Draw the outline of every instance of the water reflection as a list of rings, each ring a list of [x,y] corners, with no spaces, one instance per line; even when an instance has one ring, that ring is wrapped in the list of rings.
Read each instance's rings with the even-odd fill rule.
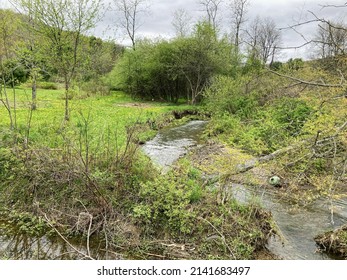
[[[88,254],[86,238],[81,237],[71,238],[64,240],[58,236],[54,237],[48,236],[35,237],[21,233],[14,228],[12,228],[10,232],[7,233],[8,225],[0,221],[0,259],[23,260],[75,260],[88,259],[92,258],[97,259],[108,260],[123,259],[123,255],[112,251],[105,250],[105,242],[96,236],[90,239],[90,257],[86,257]]]
[[[1,258],[6,259],[12,259],[19,260],[28,259],[33,260],[56,259],[73,259],[77,256],[73,256],[73,254],[69,253],[69,249],[67,245],[57,240],[49,240],[46,236],[40,237],[31,237],[27,235],[23,234],[16,234],[11,236],[1,235],[0,238],[0,254]]]

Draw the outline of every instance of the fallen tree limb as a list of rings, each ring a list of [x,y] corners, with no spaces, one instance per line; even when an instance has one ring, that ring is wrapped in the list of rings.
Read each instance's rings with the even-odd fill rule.
[[[274,71],[268,68],[266,68],[269,72],[275,75],[292,80],[298,82],[298,83],[307,85],[312,86],[324,87],[335,88],[344,88],[345,86],[345,85],[341,83],[339,84],[329,84],[317,82],[308,81],[304,80],[294,77]]]
[[[302,142],[300,142],[300,143],[283,148],[276,151],[268,155],[257,158],[254,158],[246,161],[245,163],[237,165],[237,170],[236,174],[241,173],[247,172],[255,167],[259,164],[264,163],[270,161],[283,154],[287,152],[296,148],[302,144],[304,143]]]
[[[245,163],[237,165],[237,170],[236,174],[247,172],[255,167],[259,164],[263,163],[268,162],[283,154],[301,146],[310,143],[312,139],[306,139],[295,144],[278,150],[268,155],[257,158],[254,158],[246,161]],[[316,136],[314,141],[312,141],[314,146],[318,145],[323,144],[336,138],[341,132],[347,128],[347,121],[335,130],[337,132],[330,136],[318,140],[317,141]]]

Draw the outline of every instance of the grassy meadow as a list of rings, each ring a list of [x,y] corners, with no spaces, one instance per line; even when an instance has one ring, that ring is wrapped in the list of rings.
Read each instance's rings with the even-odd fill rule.
[[[159,116],[177,109],[185,109],[190,107],[186,105],[179,106],[166,103],[159,103],[155,102],[141,103],[136,102],[132,98],[120,91],[114,91],[105,96],[87,96],[86,94],[73,92],[72,97],[69,101],[71,119],[68,124],[64,121],[64,89],[38,89],[37,106],[37,110],[31,111],[31,89],[27,87],[18,87],[13,90],[7,88],[7,92],[11,104],[13,117],[16,118],[16,124],[19,132],[26,134],[30,125],[30,130],[29,141],[44,146],[56,148],[61,144],[61,132],[65,126],[69,126],[71,129],[80,127],[82,123],[88,122],[89,133],[93,142],[100,140],[107,133],[112,136],[113,140],[117,140],[117,145],[122,146],[126,140],[126,127],[130,126],[136,123],[151,123],[158,119]],[[3,105],[0,109],[0,125],[3,129],[7,129],[10,125],[8,113]],[[14,94],[15,93],[16,104],[14,107]]]

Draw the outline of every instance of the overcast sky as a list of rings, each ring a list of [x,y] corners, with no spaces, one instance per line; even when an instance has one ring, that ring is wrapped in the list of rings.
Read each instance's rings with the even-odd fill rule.
[[[323,5],[342,5],[347,1],[339,0],[250,0],[250,4],[247,15],[248,23],[258,15],[262,17],[271,17],[276,23],[279,28],[284,28],[294,24],[314,18],[308,11],[314,12],[318,16],[327,19],[331,19],[346,20],[347,8],[322,8]],[[150,5],[148,14],[142,16],[141,20],[142,24],[138,31],[138,36],[145,37],[160,37],[169,38],[173,36],[175,32],[172,23],[174,12],[179,9],[185,9],[191,16],[193,22],[198,20],[204,15],[199,0],[148,0]],[[104,15],[102,20],[94,32],[96,35],[105,39],[111,39],[124,44],[129,42],[120,29],[116,30],[116,24],[120,15],[113,10],[109,9]],[[301,36],[287,28],[282,31],[282,39],[284,47],[292,47],[297,46],[303,43]],[[228,31],[227,27],[230,23],[230,15],[228,10],[225,6],[219,14],[220,24],[224,31]],[[307,48],[302,49],[289,51],[283,51],[282,58],[306,56]],[[298,31],[304,34],[308,39],[314,35],[317,24],[301,26]],[[10,7],[8,0],[0,0],[0,8],[6,8]],[[112,0],[103,0],[106,5],[112,3]],[[230,2],[230,0],[224,0],[224,2]]]

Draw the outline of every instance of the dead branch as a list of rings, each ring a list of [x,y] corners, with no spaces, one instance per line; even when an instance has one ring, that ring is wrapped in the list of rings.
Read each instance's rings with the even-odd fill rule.
[[[345,4],[341,5],[334,5],[330,4],[326,5],[318,5],[322,7],[322,9],[329,8],[346,8],[347,6],[347,1]]]
[[[285,27],[279,28],[280,31],[289,29],[293,29],[297,27],[298,27],[312,23],[317,22],[317,19],[312,19],[314,20],[310,20],[303,22],[302,22],[292,25]]]
[[[202,220],[209,224],[218,234],[221,238],[223,242],[229,251],[231,255],[235,260],[236,258],[234,254],[228,244],[227,244],[225,236],[210,222],[204,218],[202,217],[198,217],[198,219]]]
[[[305,40],[306,42],[298,46],[292,46],[282,47],[280,46],[276,47],[277,49],[282,50],[296,50],[304,47],[314,42],[313,40],[306,41],[306,38]]]
[[[60,236],[67,245],[77,253],[87,259],[93,260],[95,259],[90,256],[89,252],[86,254],[82,252],[75,247],[60,233],[52,223],[51,223],[46,214],[44,214],[44,217],[48,225]]]
[[[301,146],[311,141],[311,139],[307,139],[299,142],[293,145],[277,150],[274,152],[268,155],[257,158],[254,158],[247,161],[243,164],[239,164],[237,167],[237,170],[235,174],[243,173],[248,171],[252,169],[258,165],[259,164],[264,163],[270,161],[283,154]],[[341,132],[347,128],[347,121],[337,128],[335,133],[333,135],[323,138],[319,140],[315,138],[314,142],[314,146],[318,145],[323,144],[330,141],[335,139]],[[305,157],[307,156],[306,154]]]
[[[278,76],[292,80],[298,82],[298,83],[307,85],[312,86],[324,87],[331,88],[344,88],[345,85],[341,83],[339,84],[329,84],[317,82],[312,82],[304,80],[294,77],[284,74],[274,71],[268,68],[266,68],[269,72]]]

